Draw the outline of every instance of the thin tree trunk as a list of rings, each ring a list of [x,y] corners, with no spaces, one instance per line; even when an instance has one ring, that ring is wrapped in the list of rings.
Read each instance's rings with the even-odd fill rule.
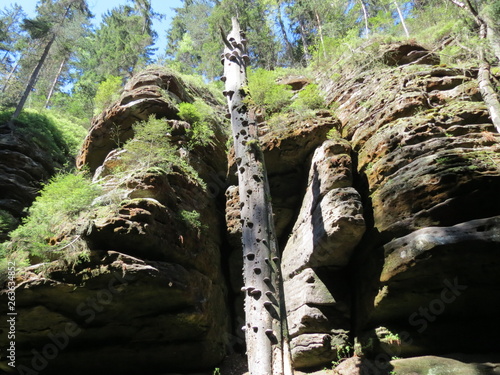
[[[363,11],[363,15],[365,24],[365,37],[368,37],[370,30],[369,31],[368,18],[368,13],[365,5],[363,1],[364,0],[359,0]]]
[[[484,14],[483,17],[487,27],[487,38],[491,46],[495,56],[499,63],[500,63],[500,34],[494,26],[495,26],[495,21],[488,14]]]
[[[7,57],[10,53],[11,52],[7,50],[2,58],[1,63],[2,64],[6,61]]]
[[[410,38],[410,35],[404,19],[404,17],[396,0],[394,0],[394,4],[396,7],[400,20],[405,32],[407,38]]]
[[[315,15],[318,26],[318,31],[320,38],[321,45],[323,52],[324,57],[326,58],[326,53],[323,35],[321,20],[317,11],[314,11]]]
[[[56,36],[57,35],[53,34],[46,45],[42,54],[32,74],[21,99],[17,106],[15,111],[11,119],[11,124],[18,117],[22,110],[25,104],[27,99],[35,84],[41,69],[44,64],[53,43],[54,43]]]
[[[303,51],[306,62],[309,62],[311,57],[310,56],[309,51],[309,47],[307,41],[306,32],[303,20],[301,19],[303,18],[299,18],[300,32],[303,45]]]
[[[500,100],[491,82],[490,73],[490,66],[486,58],[485,48],[484,45],[480,45],[479,50],[479,58],[480,62],[478,76],[478,81],[481,94],[484,102],[487,107],[493,124],[498,132],[500,132]],[[488,30],[492,27],[489,27],[487,22],[483,18],[479,16],[479,12],[474,8],[469,0],[462,2],[458,0],[450,0],[451,2],[460,7],[467,10],[471,15],[480,29],[479,35],[480,39],[489,40],[488,35]]]
[[[478,75],[478,79],[480,91],[483,99],[488,109],[493,124],[498,132],[500,133],[500,102],[491,82],[490,75],[490,66],[484,59],[480,65]]]
[[[62,60],[57,73],[53,81],[48,94],[47,97],[44,107],[47,108],[48,108],[50,101],[54,91],[57,84],[57,82],[61,74],[67,59],[65,56]]]
[[[2,93],[5,92],[13,75],[17,69],[17,68],[19,65],[20,59],[18,59],[16,63],[9,73],[9,74],[4,85],[2,89]]]
[[[484,47],[480,46],[480,63],[478,75],[478,81],[481,94],[490,114],[491,119],[493,124],[500,134],[500,102],[498,96],[493,87],[490,77],[490,66],[485,57]],[[480,25],[480,39],[486,39],[487,27],[484,23]]]
[[[281,13],[281,1],[277,1],[277,15],[278,21],[283,38],[285,42],[287,54],[290,60],[290,62],[293,62],[294,53],[293,52],[293,46],[290,41],[289,41],[284,22],[283,21]]]
[[[238,173],[242,231],[242,240],[244,263],[243,269],[245,301],[245,332],[249,371],[251,375],[289,375],[293,374],[289,349],[285,308],[277,242],[275,236],[269,186],[262,152],[258,141],[255,119],[248,113],[246,97],[246,66],[248,62],[245,34],[241,32],[237,18],[232,18],[232,30],[227,37],[222,33],[225,48],[223,57],[225,86],[224,94],[227,98],[230,115]]]
[[[13,114],[9,123],[9,126],[12,130],[14,121],[18,117],[22,110],[30,93],[33,89],[35,85],[38,78],[39,73],[45,62],[47,58],[51,48],[56,38],[56,33],[52,30],[52,35],[50,39],[46,45],[42,54],[31,76],[27,86],[20,101],[17,106],[15,111]],[[64,22],[70,11],[72,6],[79,0],[72,0],[66,8],[65,12],[62,18],[59,28],[63,28]]]

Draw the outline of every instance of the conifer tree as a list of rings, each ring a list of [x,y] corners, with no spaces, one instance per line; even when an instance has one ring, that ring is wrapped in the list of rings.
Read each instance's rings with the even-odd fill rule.
[[[30,76],[24,91],[12,116],[10,126],[12,126],[13,121],[18,117],[24,107],[27,99],[34,87],[36,83],[42,68],[46,62],[52,47],[57,39],[62,38],[68,28],[68,23],[75,19],[77,14],[85,13],[90,15],[86,0],[77,0],[55,1],[47,0],[41,2],[37,9],[37,17],[34,19],[25,19],[23,22],[23,28],[28,31],[33,40],[41,41],[42,51]],[[77,19],[79,23],[81,19]]]

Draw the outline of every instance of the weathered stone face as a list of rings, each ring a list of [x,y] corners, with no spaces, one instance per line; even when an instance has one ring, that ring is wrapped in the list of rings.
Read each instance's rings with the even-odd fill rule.
[[[25,216],[24,210],[34,201],[43,182],[45,182],[54,174],[56,169],[62,167],[64,160],[54,157],[49,149],[37,144],[16,130],[12,131],[0,128],[0,214],[8,225],[0,228],[0,243],[8,238],[7,233],[21,223],[21,218]]]
[[[406,356],[457,351],[485,350],[494,342],[492,313],[500,309],[497,299],[491,297],[498,292],[500,247],[496,240],[499,225],[497,218],[500,213],[500,199],[496,193],[500,187],[500,158],[499,137],[492,125],[485,107],[478,97],[474,70],[462,71],[437,67],[403,67],[395,80],[382,80],[382,73],[353,78],[351,84],[344,85],[342,93],[330,92],[340,105],[338,114],[343,124],[341,132],[352,143],[357,155],[358,188],[363,198],[365,216],[370,225],[368,234],[360,245],[353,266],[356,272],[359,330],[369,332],[379,326],[389,327],[392,332],[407,336],[408,340],[388,347],[368,348],[368,342],[380,341],[381,337],[360,343],[368,353],[386,352]],[[479,344],[472,332],[480,332],[483,338]]]
[[[300,368],[329,363],[335,358],[337,349],[346,344],[349,330],[350,301],[346,275],[340,269],[345,268],[356,245],[362,236],[365,228],[359,194],[352,187],[352,173],[351,148],[349,143],[340,139],[326,140],[326,133],[338,123],[322,111],[309,127],[304,124],[294,125],[284,133],[268,132],[261,138],[270,181],[274,215],[277,235],[284,247],[282,265],[288,320],[292,339],[291,348],[294,366]],[[232,186],[226,192],[226,219],[229,243],[236,248],[240,248],[241,225],[239,221],[238,189]],[[232,289],[239,292],[241,284],[241,250],[231,253],[231,280],[238,286]],[[296,223],[290,231],[294,219]]]
[[[225,355],[228,339],[228,307],[225,299],[226,289],[221,268],[221,241],[222,216],[216,207],[226,185],[220,176],[226,176],[225,139],[219,126],[209,144],[182,149],[189,124],[176,119],[176,104],[181,101],[193,101],[195,96],[203,96],[219,112],[218,102],[207,93],[198,92],[171,74],[150,70],[135,77],[127,86],[120,100],[97,119],[87,138],[79,160],[80,166],[85,164],[95,171],[94,182],[99,181],[105,193],[95,201],[101,205],[89,208],[88,220],[74,224],[78,241],[73,244],[88,251],[89,258],[73,265],[63,260],[45,266],[40,265],[21,275],[16,290],[16,309],[18,313],[16,345],[17,364],[49,374],[67,373],[69,367],[74,374],[100,373],[135,374],[147,370],[153,372],[203,370],[217,365]],[[199,171],[199,181],[176,165],[167,171],[157,167],[127,170],[127,150],[116,150],[116,135],[123,141],[132,136],[131,127],[134,122],[147,119],[150,114],[165,120],[172,131],[164,139],[178,149],[176,157],[189,159],[193,169]],[[0,366],[2,370],[9,368],[2,355]],[[7,306],[4,292],[0,297],[1,306]],[[0,330],[5,332],[7,321],[0,323]],[[34,359],[36,349],[42,357]],[[56,344],[57,355],[51,352]],[[165,95],[172,99],[165,102]]]
[[[167,365],[172,369],[204,368],[221,359],[225,351],[224,338],[220,333],[225,330],[225,317],[221,314],[214,315],[214,311],[224,304],[222,289],[207,276],[174,263],[145,261],[113,251],[94,252],[92,261],[72,270],[62,267],[48,272],[46,277],[33,275],[18,285],[16,293],[16,306],[18,311],[16,346],[18,369],[22,365],[28,368],[44,367],[42,373],[64,373],[68,367],[78,366],[71,371],[77,375],[92,371],[110,371],[116,373],[134,373],[146,367],[152,371],[159,370]],[[196,360],[187,365],[182,362],[196,352]]]
[[[350,326],[350,301],[348,281],[345,274],[338,270],[347,267],[354,249],[364,233],[365,225],[359,193],[352,186],[352,174],[351,149],[349,144],[342,140],[328,140],[318,147],[312,157],[307,187],[299,214],[283,251],[282,268],[288,316],[288,322],[292,339],[291,347],[294,364],[297,368],[308,367],[327,363],[335,359],[339,348],[346,345]]]
[[[359,194],[352,187],[352,176],[350,152],[350,147],[346,142],[329,140],[317,149],[312,159],[307,188],[299,215],[283,253],[283,263],[282,267],[285,278],[291,278],[306,267],[334,266],[339,267],[347,266],[352,251],[361,237],[365,229],[362,208]]]
[[[425,354],[490,352],[497,347],[500,282],[500,136],[495,131],[477,89],[476,71],[405,63],[426,50],[398,48],[397,68],[385,68],[323,82],[328,102],[338,102],[337,119],[326,111],[317,112],[316,118],[296,123],[282,131],[262,134],[261,139],[269,176],[276,228],[282,252],[281,260],[291,352],[295,367],[326,366],[341,360],[338,374],[385,374],[392,370],[399,374],[423,374],[437,369],[462,374],[494,374],[493,357],[457,361]],[[114,150],[112,123],[119,122],[121,142],[131,136],[131,124],[152,114],[170,117],[172,142],[182,142],[188,124],[176,119],[176,103],[193,100],[194,94],[169,74],[146,72],[130,83],[119,102],[96,120],[78,160],[98,170],[94,178],[104,180],[110,192],[119,186],[123,202],[114,209],[97,215],[80,231],[91,251],[90,259],[73,269],[61,265],[38,275],[27,271],[18,288],[20,314],[19,359],[28,365],[32,359],[31,349],[50,343],[49,332],[61,335],[71,328],[71,343],[51,365],[56,375],[81,362],[81,372],[137,373],[146,368],[184,372],[214,368],[224,355],[229,312],[233,310],[232,346],[243,346],[243,323],[239,199],[236,186],[226,187],[226,156],[219,135],[212,145],[191,150],[190,161],[209,188],[205,189],[176,170],[168,173],[152,169],[133,174],[119,184],[112,173],[123,166],[122,151]],[[180,218],[181,211],[199,211],[202,228],[192,227]],[[21,177],[38,174],[37,166],[28,161]],[[228,185],[234,183],[234,160],[229,157]],[[327,140],[327,132],[335,127],[342,136]],[[354,346],[359,357],[344,360]],[[226,191],[225,224],[223,217],[222,191]],[[166,100],[160,90],[171,88]],[[420,357],[390,361],[397,357]]]
[[[221,105],[213,96],[183,81],[173,72],[166,69],[156,69],[152,68],[137,74],[127,83],[119,100],[94,119],[77,160],[77,167],[88,166],[93,173],[104,161],[109,152],[133,137],[132,125],[139,121],[146,121],[152,114],[157,118],[164,118],[172,120],[179,120],[178,113],[178,104],[182,102],[192,103],[196,97],[202,98],[209,104],[215,107]],[[207,159],[208,164],[211,159]]]

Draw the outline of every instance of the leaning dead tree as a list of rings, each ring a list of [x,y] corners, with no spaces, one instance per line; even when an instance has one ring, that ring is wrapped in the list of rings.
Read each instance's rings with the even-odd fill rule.
[[[245,334],[249,369],[250,375],[284,375],[293,374],[290,357],[280,264],[277,243],[275,236],[269,186],[263,156],[258,139],[255,121],[248,109],[246,67],[249,62],[247,51],[247,41],[236,18],[232,18],[232,30],[227,37],[221,32],[225,47],[222,58],[225,86],[224,94],[227,98],[231,122],[238,175],[241,216],[244,265],[243,270],[245,301]]]
[[[479,67],[478,78],[479,88],[483,99],[487,107],[493,124],[499,133],[500,131],[500,101],[491,81],[490,65],[486,57],[486,48],[484,43],[479,46]],[[474,20],[479,29],[479,37],[483,40],[488,41],[494,52],[500,51],[498,36],[494,34],[494,27],[488,23],[492,22],[490,18],[481,16],[478,11],[469,0],[448,0],[457,6],[467,11]],[[495,57],[500,61],[500,55]]]

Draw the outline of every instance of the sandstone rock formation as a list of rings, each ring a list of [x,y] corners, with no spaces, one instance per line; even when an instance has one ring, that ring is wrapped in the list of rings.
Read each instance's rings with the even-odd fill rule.
[[[42,183],[47,181],[65,162],[65,157],[52,152],[47,145],[39,144],[28,134],[17,128],[12,131],[0,124],[0,223],[5,224],[0,226],[0,242],[6,241],[8,232],[17,226],[25,215],[24,210],[33,202],[37,195]]]
[[[221,105],[211,94],[196,86],[184,81],[173,72],[167,69],[158,69],[152,68],[139,73],[128,82],[119,100],[94,119],[89,133],[86,138],[80,154],[77,159],[77,166],[81,167],[87,165],[93,172],[103,163],[109,152],[133,137],[132,125],[137,122],[146,120],[152,115],[160,118],[179,119],[177,105],[182,102],[192,103],[196,98],[202,98],[209,104],[215,107]],[[223,151],[223,147],[217,147],[216,150]]]
[[[338,364],[336,374],[427,374],[437,370],[451,373],[498,374],[497,350],[500,272],[500,136],[495,131],[479,93],[476,80],[477,70],[436,66],[435,56],[416,56],[425,48],[399,45],[379,59],[391,65],[368,71],[352,71],[338,79],[324,78],[320,81],[328,103],[336,103],[336,112],[318,111],[313,119],[294,121],[279,131],[267,131],[263,125],[261,139],[269,177],[276,227],[282,254],[282,265],[292,354],[295,368],[308,370]],[[108,202],[116,192],[121,197],[114,209],[96,213],[92,220],[78,228],[82,243],[90,249],[89,258],[73,268],[63,265],[27,270],[17,289],[19,306],[24,318],[20,318],[19,359],[30,365],[35,347],[41,350],[55,337],[79,331],[51,364],[51,374],[80,362],[82,372],[137,373],[147,367],[158,373],[210,370],[221,362],[227,346],[244,352],[242,294],[239,202],[231,153],[227,167],[223,134],[217,131],[211,144],[182,151],[188,125],[177,117],[176,104],[199,97],[216,107],[216,99],[186,84],[169,72],[153,71],[144,72],[129,83],[120,100],[95,121],[79,158],[80,165],[88,165],[108,190],[101,199]],[[166,119],[174,130],[169,137],[188,158],[207,186],[192,180],[180,168],[167,171],[152,168],[132,173],[123,181],[115,177],[115,171],[123,168],[124,154],[116,146],[133,136],[132,124],[153,114]],[[181,219],[181,212],[200,212],[201,227]]]
[[[267,133],[261,138],[271,177],[282,190],[273,192],[276,225],[280,230],[290,335],[294,365],[299,368],[328,364],[344,356],[354,337],[357,351],[370,359],[382,358],[387,363],[391,357],[458,352],[490,351],[499,332],[495,328],[495,312],[500,311],[498,295],[500,254],[498,241],[500,200],[495,191],[499,190],[500,172],[499,140],[478,91],[475,69],[461,70],[433,65],[437,58],[418,46],[395,46],[391,51],[401,52],[393,64],[401,67],[354,73],[337,81],[325,80],[323,85],[328,101],[337,103],[339,123],[334,125],[342,137],[315,144],[310,148],[286,146],[297,134],[293,128],[278,135]],[[226,213],[231,237],[237,233],[238,220],[237,197],[229,189]],[[299,157],[307,154],[308,158],[300,173],[288,176]],[[429,59],[410,59],[411,51],[427,52]],[[316,139],[307,131],[299,129],[300,139]],[[284,209],[281,205],[284,199],[294,202]],[[387,369],[379,366],[375,369],[383,374]]]
[[[104,195],[98,198],[89,220],[75,224],[76,239],[70,246],[78,246],[88,254],[75,265],[64,260],[49,264],[33,266],[20,276],[16,290],[16,310],[18,314],[16,344],[17,366],[47,374],[67,373],[69,367],[74,374],[101,373],[137,374],[147,369],[152,372],[202,370],[217,365],[225,356],[228,337],[228,323],[225,282],[221,269],[222,221],[217,209],[217,198],[224,190],[220,176],[226,176],[226,156],[222,146],[226,142],[220,124],[213,124],[214,134],[209,144],[185,148],[188,124],[177,119],[177,106],[182,100],[192,102],[196,98],[204,98],[218,111],[218,101],[208,93],[192,88],[177,77],[164,71],[148,70],[129,83],[119,101],[94,121],[79,159],[80,166],[87,165],[96,172],[94,178],[104,189]],[[150,115],[164,119],[172,133],[163,135],[165,141],[178,147],[176,158],[187,158],[200,177],[196,179],[176,164],[168,170],[145,164],[143,169],[129,170],[124,166],[128,151],[117,149],[116,139],[122,142],[133,135],[132,124]],[[2,355],[0,368],[5,371],[11,370]],[[161,90],[165,90],[163,96],[172,98],[168,103],[158,97]],[[2,333],[8,329],[5,319],[0,325]],[[2,306],[7,305],[3,293]]]
[[[393,80],[382,79],[390,70],[383,70],[378,74],[359,73],[342,84],[342,91],[329,87],[329,100],[339,102],[338,115],[343,125],[339,130],[352,145],[357,155],[358,189],[363,197],[363,206],[369,230],[359,248],[352,266],[356,282],[356,332],[365,351],[373,354],[385,351],[389,357],[439,353],[490,351],[497,335],[494,314],[500,310],[498,295],[500,248],[496,239],[499,228],[500,200],[496,192],[500,186],[500,160],[499,135],[495,132],[478,92],[474,69],[460,71],[449,68],[411,65],[399,68]],[[377,334],[377,327],[386,326],[398,339],[391,345],[384,345],[384,335]]]

